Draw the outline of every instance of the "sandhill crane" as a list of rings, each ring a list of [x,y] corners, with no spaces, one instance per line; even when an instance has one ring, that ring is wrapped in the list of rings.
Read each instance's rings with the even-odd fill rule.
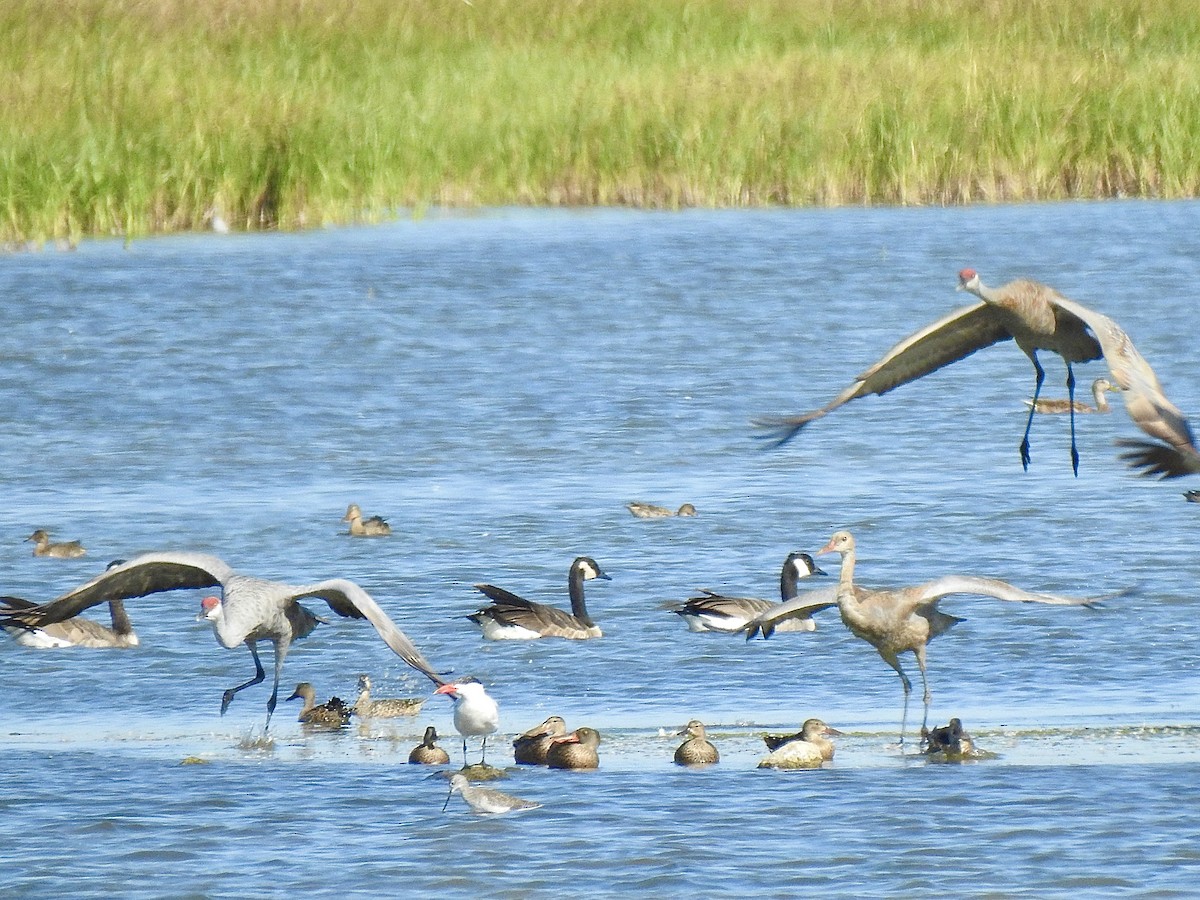
[[[625,504],[632,515],[639,518],[695,517],[697,513],[695,506],[690,503],[684,503],[675,511],[663,506],[637,501],[633,501]]]
[[[297,601],[308,597],[324,600],[337,615],[368,620],[386,644],[405,662],[443,689],[447,683],[361,586],[343,578],[297,586],[238,573],[216,556],[189,552],[161,552],[141,555],[115,566],[47,604],[0,614],[0,621],[35,628],[66,620],[97,604],[115,599],[129,599],[159,592],[220,586],[222,597],[204,597],[199,617],[211,623],[217,642],[231,650],[244,643],[254,659],[255,677],[224,692],[220,711],[223,715],[239,691],[262,682],[266,676],[256,646],[262,640],[274,645],[274,674],[272,692],[267,703],[266,730],[275,709],[283,663],[292,642],[309,635],[321,620]]]
[[[590,727],[582,727],[568,734],[559,736],[553,739],[547,758],[548,767],[554,769],[596,769],[599,765],[598,748],[601,742],[601,734]]]
[[[506,590],[490,584],[476,584],[475,588],[492,600],[493,604],[465,617],[482,628],[483,637],[492,640],[525,640],[549,637],[583,640],[602,637],[602,632],[587,613],[584,597],[584,581],[593,579],[612,580],[591,557],[577,557],[569,568],[569,590],[572,612],[568,613],[555,607],[529,601]]]
[[[61,558],[78,558],[87,554],[85,549],[78,540],[74,541],[52,543],[48,532],[44,529],[37,529],[24,541],[36,543],[31,555],[42,557]]]
[[[827,761],[832,760],[835,748],[828,736],[840,736],[841,732],[829,726],[819,719],[812,718],[805,721],[800,733],[789,737],[776,744],[772,744],[771,735],[764,738],[771,752],[758,763],[758,768],[793,769],[818,768]]]
[[[1112,411],[1105,392],[1115,392],[1119,390],[1106,379],[1098,378],[1092,383],[1092,390],[1095,406],[1090,406],[1083,402],[1057,398],[1041,398],[1035,404],[1033,400],[1025,399],[1025,404],[1033,408],[1036,413],[1043,414],[1060,414],[1067,413],[1073,410],[1076,414],[1090,414],[1095,413],[1106,414]]]
[[[754,619],[747,627],[747,640],[761,632],[767,638],[773,630],[775,623],[790,616],[806,616],[827,608],[837,606],[844,625],[857,637],[871,644],[900,677],[904,693],[900,740],[902,753],[911,682],[900,664],[899,653],[913,652],[920,670],[924,689],[924,713],[922,729],[926,729],[931,696],[926,671],[926,649],[928,642],[963,620],[939,611],[938,604],[946,595],[959,594],[984,596],[1006,601],[1073,606],[1093,606],[1098,600],[1029,592],[997,579],[955,575],[945,576],[916,586],[882,590],[869,589],[854,583],[855,541],[849,531],[838,531],[816,555],[838,552],[842,559],[838,593],[834,601],[813,600],[803,597],[778,606]]]
[[[1033,403],[1037,402],[1045,374],[1036,354],[1040,349],[1058,353],[1066,363],[1069,400],[1074,400],[1073,364],[1105,358],[1112,380],[1124,394],[1125,409],[1133,421],[1150,436],[1163,441],[1180,454],[1190,454],[1200,472],[1200,453],[1196,450],[1190,428],[1183,414],[1167,399],[1153,370],[1132,344],[1127,334],[1110,318],[1065,297],[1046,285],[1022,278],[995,289],[985,286],[974,268],[960,270],[958,289],[977,295],[981,302],[957,309],[899,342],[829,404],[801,416],[760,420],[758,424],[773,429],[773,443],[780,446],[811,422],[852,400],[872,394],[881,395],[957,361],[977,351],[1010,338],[1032,360],[1036,376]],[[1133,465],[1174,474],[1179,463],[1153,457],[1133,459]],[[1031,406],[1020,448],[1023,468],[1029,465],[1029,433],[1035,409]],[[1077,475],[1078,458],[1071,412],[1072,466]]]
[[[517,811],[539,808],[542,804],[522,799],[491,788],[472,786],[465,774],[453,773],[449,779],[449,793],[443,811],[447,808],[451,796],[458,792],[476,814],[500,814]]]
[[[674,762],[678,765],[686,766],[709,765],[719,762],[719,753],[716,747],[707,739],[706,729],[703,723],[698,720],[692,720],[677,734],[689,736],[686,740],[676,748],[674,755]]]
[[[691,632],[715,632],[733,634],[741,632],[752,617],[777,605],[775,602],[759,598],[731,597],[700,588],[703,596],[690,598],[681,607],[670,610],[683,618]],[[792,552],[786,559],[781,570],[780,581],[781,602],[787,602],[799,594],[798,583],[803,578],[826,575],[808,553]],[[776,629],[782,631],[815,631],[816,623],[810,618],[796,618],[781,622]],[[834,587],[829,594],[830,599],[837,593]]]
[[[70,647],[101,648],[131,648],[139,645],[139,640],[121,600],[112,600],[109,604],[112,627],[110,628],[90,619],[75,617],[34,629],[11,624],[2,626],[18,643],[31,648],[44,649]],[[0,597],[0,615],[9,610],[27,610],[37,605],[30,601],[14,597]]]
[[[438,735],[435,727],[430,724],[426,729],[421,743],[411,750],[408,761],[410,764],[431,765],[444,765],[450,762],[449,754],[443,749],[435,745]]]
[[[565,721],[557,715],[549,717],[541,724],[525,732],[513,740],[514,759],[517,764],[526,765],[546,765],[549,748],[554,739],[566,732]]]
[[[364,519],[360,507],[353,503],[348,506],[347,511],[342,521],[349,523],[348,535],[361,537],[378,536],[386,536],[391,534],[391,527],[385,520],[378,516],[374,516]]]

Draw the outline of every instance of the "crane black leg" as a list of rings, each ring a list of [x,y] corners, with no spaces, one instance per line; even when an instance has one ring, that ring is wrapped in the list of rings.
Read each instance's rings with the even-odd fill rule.
[[[1076,444],[1075,425],[1074,391],[1075,387],[1075,380],[1071,364],[1067,363],[1067,382],[1069,402],[1070,427],[1071,433],[1071,457],[1074,475],[1078,478],[1079,456]]]
[[[220,713],[224,715],[228,707],[237,693],[246,688],[261,683],[265,678],[265,672],[260,660],[255,644],[251,642],[246,643],[252,655],[256,669],[256,673],[254,677],[244,683],[224,691]]]
[[[1023,469],[1027,471],[1031,459],[1030,452],[1029,435],[1038,399],[1045,375],[1044,371],[1037,358],[1036,351],[1029,354],[1034,365],[1036,374],[1035,385],[1035,390],[1022,442],[1020,448]]]

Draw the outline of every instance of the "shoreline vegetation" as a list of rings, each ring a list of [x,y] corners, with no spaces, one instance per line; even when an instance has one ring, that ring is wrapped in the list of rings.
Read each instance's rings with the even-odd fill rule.
[[[11,67],[0,83],[0,241],[34,242],[200,229],[222,216],[233,229],[296,228],[377,220],[432,206],[558,205],[679,207],[953,204],[1117,197],[1180,198],[1200,194],[1200,21],[1193,0],[461,0],[264,0],[14,0],[0,5],[0,55]]]

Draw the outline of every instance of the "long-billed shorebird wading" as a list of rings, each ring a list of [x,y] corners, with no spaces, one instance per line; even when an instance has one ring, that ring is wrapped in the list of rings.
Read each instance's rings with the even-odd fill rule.
[[[491,584],[476,584],[475,588],[493,601],[491,605],[465,617],[479,626],[485,638],[492,640],[526,640],[550,637],[583,640],[602,637],[602,631],[591,618],[586,608],[584,596],[584,582],[593,579],[611,580],[594,559],[584,556],[574,559],[569,570],[569,594],[571,605],[570,613],[552,606],[533,602]]]
[[[160,552],[141,555],[111,568],[82,585],[48,603],[24,609],[0,611],[0,623],[39,628],[71,618],[91,606],[117,599],[125,600],[165,591],[219,587],[222,595],[203,598],[198,618],[209,621],[218,643],[231,650],[244,643],[254,659],[255,677],[224,692],[220,709],[223,715],[239,691],[262,682],[266,677],[256,646],[262,640],[274,645],[274,674],[271,694],[267,702],[266,728],[275,709],[283,663],[292,642],[310,634],[321,620],[298,602],[305,598],[323,599],[338,616],[368,619],[384,642],[406,663],[430,679],[441,693],[454,684],[443,678],[362,587],[347,579],[331,579],[301,586],[239,574],[218,557],[194,552]]]
[[[476,814],[500,814],[517,811],[539,808],[542,804],[513,796],[491,788],[477,787],[471,785],[467,776],[461,773],[452,773],[449,778],[449,786],[450,792],[443,807],[443,813],[448,805],[450,796],[458,792]]]
[[[1125,459],[1148,474],[1180,475],[1200,470],[1200,459],[1189,424],[1181,411],[1167,399],[1155,373],[1120,326],[1110,318],[1064,296],[1044,284],[1021,278],[994,289],[984,285],[975,269],[960,270],[958,289],[977,295],[979,302],[955,310],[899,342],[828,404],[800,416],[759,420],[758,425],[771,429],[774,445],[786,443],[809,423],[858,398],[873,394],[880,395],[931,373],[989,346],[1012,338],[1035,368],[1035,390],[1020,448],[1023,467],[1027,469],[1030,461],[1029,434],[1045,373],[1036,355],[1040,349],[1060,354],[1066,366],[1069,401],[1074,402],[1074,365],[1103,358],[1108,366],[1112,382],[1122,391],[1126,412],[1144,432],[1168,446],[1139,441]],[[1078,474],[1078,461],[1073,406],[1070,413],[1072,467]]]
[[[755,618],[747,627],[747,640],[760,633],[768,638],[778,622],[792,616],[809,616],[818,611],[836,606],[844,624],[855,636],[871,644],[900,677],[904,693],[900,745],[903,750],[908,701],[912,686],[899,660],[900,653],[913,652],[920,671],[924,689],[924,715],[921,728],[926,729],[931,697],[926,671],[926,649],[928,642],[963,620],[939,611],[938,604],[944,597],[955,594],[983,596],[1011,602],[1031,602],[1068,606],[1094,606],[1100,598],[1076,598],[1027,591],[997,579],[957,575],[944,576],[917,586],[880,590],[866,588],[854,582],[855,540],[848,531],[838,531],[816,555],[838,552],[842,560],[838,590],[834,601],[814,600],[804,597],[779,605]]]
[[[757,598],[727,596],[705,589],[698,589],[702,596],[689,598],[682,606],[670,611],[683,618],[691,632],[715,632],[729,634],[739,634],[754,616],[778,605],[778,602]],[[781,570],[780,581],[781,602],[790,601],[799,595],[798,581],[815,575],[824,576],[825,572],[819,568],[808,553],[792,552],[786,559]],[[776,631],[812,631],[817,628],[814,619],[797,617],[780,622]],[[827,600],[836,596],[836,585],[827,589]]]

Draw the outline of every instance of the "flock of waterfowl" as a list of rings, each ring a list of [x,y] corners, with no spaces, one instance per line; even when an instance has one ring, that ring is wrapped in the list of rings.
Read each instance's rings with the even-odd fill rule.
[[[1065,413],[1071,417],[1071,462],[1077,476],[1080,458],[1075,443],[1075,414],[1109,411],[1105,393],[1120,392],[1128,415],[1152,440],[1122,441],[1130,466],[1167,479],[1200,471],[1200,457],[1187,419],[1166,397],[1152,369],[1116,322],[1034,281],[1018,280],[997,289],[988,288],[973,269],[959,272],[959,288],[980,298],[903,339],[828,404],[801,416],[760,421],[780,446],[814,421],[856,398],[888,392],[998,342],[1012,339],[1035,366],[1035,387],[1020,447],[1022,466],[1030,466],[1030,433],[1035,413]],[[222,715],[239,692],[267,679],[258,651],[260,641],[273,644],[274,663],[265,730],[275,710],[283,664],[292,643],[310,633],[320,620],[299,601],[318,598],[340,617],[367,619],[391,650],[455,703],[453,718],[466,758],[468,738],[481,737],[480,762],[486,766],[487,737],[499,730],[500,708],[481,683],[470,676],[446,680],[360,585],[340,577],[298,586],[241,574],[216,557],[192,552],[159,552],[113,562],[106,571],[43,605],[13,597],[0,598],[0,626],[28,647],[129,647],[138,644],[122,601],[164,591],[215,587],[219,593],[204,597],[198,617],[210,623],[218,643],[229,650],[245,644],[255,665],[255,676],[223,692]],[[899,677],[904,691],[899,740],[903,752],[911,683],[899,655],[912,652],[921,675],[923,689],[922,752],[951,760],[977,757],[978,750],[958,719],[930,731],[927,644],[961,620],[938,609],[944,597],[959,594],[1063,606],[1089,606],[1104,598],[1077,598],[1028,591],[1003,581],[967,575],[944,576],[919,585],[887,589],[867,588],[855,582],[856,544],[853,534],[841,529],[815,555],[837,553],[842,561],[837,584],[802,591],[801,581],[824,574],[809,553],[790,553],[781,570],[779,601],[723,595],[706,589],[673,609],[691,630],[769,638],[775,631],[813,631],[815,613],[836,607],[846,629],[872,646]],[[610,579],[593,558],[580,555],[567,573],[570,612],[526,599],[489,583],[474,585],[491,603],[466,616],[488,640],[595,639],[603,635],[583,601],[585,581]],[[514,763],[583,770],[599,766],[600,733],[587,726],[568,732],[561,716],[551,716],[513,741]],[[418,715],[423,699],[373,700],[369,676],[361,675],[358,700],[351,706],[336,698],[318,706],[313,685],[301,681],[290,698],[303,700],[299,721],[311,727],[342,728],[355,716],[363,719]],[[835,729],[812,717],[797,734],[765,737],[769,752],[758,765],[767,769],[820,766],[832,758]],[[450,778],[450,789],[477,811],[499,812],[538,806],[494,790],[475,787],[459,772]],[[713,765],[721,759],[702,722],[693,719],[679,734],[687,736],[673,757],[681,765]],[[1068,399],[1055,403],[1039,397],[1045,376],[1037,351],[1057,352],[1066,364]],[[1093,383],[1094,409],[1074,400],[1074,364],[1103,358],[1111,376]],[[389,523],[350,504],[343,519],[353,537],[389,536]],[[78,542],[53,544],[44,528],[31,534],[35,555],[74,559],[85,552]],[[431,725],[409,758],[412,763],[444,765],[449,759]],[[631,501],[628,511],[638,519],[697,515],[691,503],[672,508]],[[77,616],[102,602],[110,605],[112,629]]]

